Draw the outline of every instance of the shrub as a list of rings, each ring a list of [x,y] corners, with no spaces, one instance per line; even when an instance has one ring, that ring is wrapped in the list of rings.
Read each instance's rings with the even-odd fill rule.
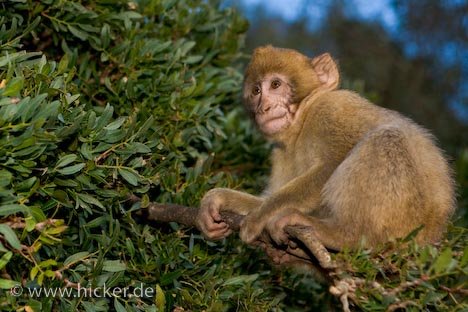
[[[205,191],[216,184],[235,185],[236,177],[223,168],[240,164],[252,153],[243,143],[226,147],[226,129],[232,128],[237,134],[234,143],[252,136],[247,123],[238,123],[235,117],[240,110],[225,114],[225,109],[236,99],[242,77],[238,70],[232,66],[239,58],[246,22],[235,12],[204,1],[108,1],[14,1],[1,4],[0,25],[0,199],[1,267],[4,271],[0,287],[6,290],[18,283],[26,287],[97,287],[132,286],[159,287],[158,296],[146,298],[35,298],[25,292],[17,298],[6,291],[2,294],[1,307],[8,310],[15,306],[24,306],[37,310],[50,310],[57,305],[59,310],[102,310],[113,306],[116,310],[158,307],[171,306],[176,302],[191,302],[191,297],[200,297],[193,306],[208,306],[218,300],[183,291],[183,286],[197,277],[197,284],[222,275],[223,264],[203,273],[210,266],[206,248],[193,244],[200,237],[179,231],[168,234],[157,232],[147,225],[138,224],[131,215],[131,206],[124,201],[131,192],[158,201],[194,205]],[[224,281],[218,278],[213,283],[219,288]],[[236,285],[243,282],[239,280],[225,285]]]

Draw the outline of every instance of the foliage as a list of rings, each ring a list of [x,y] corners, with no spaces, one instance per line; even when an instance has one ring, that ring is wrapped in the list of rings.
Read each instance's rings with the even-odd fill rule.
[[[177,225],[149,224],[133,213],[139,207],[126,203],[127,195],[133,193],[147,200],[196,206],[203,193],[215,186],[241,187],[258,193],[264,181],[268,147],[255,132],[237,104],[242,76],[236,65],[240,59],[246,23],[233,9],[220,9],[216,2],[200,0],[144,0],[133,2],[114,0],[87,1],[47,0],[33,1],[19,0],[0,3],[0,270],[0,309],[35,311],[96,311],[243,310],[247,311],[325,309],[340,307],[324,286],[310,276],[272,268],[261,253],[243,246],[234,238],[219,244],[205,242],[195,231]],[[420,260],[420,279],[423,271],[434,277],[433,282],[455,290],[466,274],[466,231],[457,239],[445,242],[441,250],[429,246],[429,255],[423,259],[416,255],[427,249],[414,247],[405,253]],[[343,254],[355,277],[382,275],[369,253]],[[156,289],[156,294],[145,296],[90,296],[78,291],[98,289],[122,287]],[[443,288],[418,285],[415,292],[405,294],[404,300],[415,294],[435,292],[435,299],[420,306],[445,308],[451,299],[451,293]],[[35,296],[27,291],[38,287],[72,289],[68,296]],[[360,308],[381,311],[386,303],[369,296],[375,290],[362,288],[368,299]],[[405,273],[413,267],[410,261],[405,268],[404,259],[392,254],[393,263],[401,263]],[[23,293],[16,296],[16,285],[23,285]]]
[[[456,219],[456,224],[461,226],[468,227],[468,148],[464,148],[460,153],[456,162],[456,172],[457,178],[456,180],[458,188],[458,204],[459,208],[457,212]]]
[[[234,181],[223,167],[242,162],[251,154],[243,143],[229,147],[222,145],[228,137],[224,130],[240,126],[229,135],[237,134],[234,143],[251,136],[251,129],[235,121],[239,110],[225,115],[221,109],[235,100],[242,76],[237,69],[228,66],[239,58],[239,49],[247,23],[231,10],[220,10],[205,1],[160,1],[129,3],[122,1],[77,2],[73,1],[14,1],[1,4],[0,59],[0,152],[1,244],[3,277],[0,281],[1,288],[7,289],[19,283],[26,287],[46,286],[51,287],[78,286],[95,288],[105,285],[109,287],[143,285],[160,288],[165,297],[135,298],[34,298],[25,294],[19,298],[3,291],[1,308],[8,310],[15,306],[31,307],[35,310],[48,310],[57,305],[60,310],[136,309],[140,307],[150,310],[179,303],[187,307],[220,305],[214,294],[223,295],[227,305],[237,302],[235,288],[252,283],[250,279],[227,283],[230,270],[221,262],[211,268],[210,247],[193,244],[200,237],[179,231],[165,235],[135,221],[125,200],[129,193],[144,194],[155,200],[194,205],[205,191],[216,184],[234,186]],[[211,290],[201,293],[188,291],[200,289],[206,280]],[[225,160],[215,166],[210,165],[219,158]],[[250,306],[267,304],[261,301]]]
[[[351,286],[350,297],[365,311],[394,311],[400,309],[404,309],[408,311],[423,311],[427,310],[446,311],[463,311],[468,305],[466,298],[468,294],[468,289],[466,289],[468,268],[468,247],[466,243],[468,236],[468,231],[463,228],[452,227],[447,238],[437,246],[419,246],[410,240],[414,235],[409,235],[406,239],[398,243],[390,243],[383,247],[372,251],[366,250],[359,252],[345,252],[337,254],[336,257],[344,269],[338,274],[343,282]]]

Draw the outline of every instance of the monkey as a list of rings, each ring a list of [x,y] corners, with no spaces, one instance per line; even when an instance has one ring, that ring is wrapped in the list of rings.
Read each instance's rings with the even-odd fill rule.
[[[246,109],[259,130],[273,145],[271,156],[271,172],[266,190],[259,197],[228,188],[215,188],[208,191],[202,199],[196,221],[199,228],[207,239],[219,240],[233,233],[221,217],[220,211],[231,211],[245,216],[240,228],[240,238],[247,243],[253,243],[264,230],[277,245],[287,244],[289,239],[283,228],[289,225],[308,225],[322,244],[329,249],[338,251],[347,248],[370,247],[405,236],[416,228],[423,226],[414,239],[420,244],[433,243],[440,239],[455,208],[455,188],[452,172],[442,150],[435,144],[435,139],[427,130],[397,112],[373,104],[353,91],[338,89],[340,78],[338,66],[329,53],[312,58],[291,49],[277,48],[270,45],[256,48],[245,71],[243,87],[243,97]]]

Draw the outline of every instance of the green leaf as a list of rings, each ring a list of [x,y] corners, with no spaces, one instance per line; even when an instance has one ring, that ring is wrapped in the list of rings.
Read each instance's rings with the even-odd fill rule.
[[[117,312],[127,312],[127,310],[119,301],[117,297],[115,297],[114,300],[114,307]]]
[[[72,166],[61,169],[59,169],[56,171],[64,175],[69,175],[74,174],[82,170],[85,166],[84,162],[79,164],[76,164]]]
[[[31,216],[30,216],[26,218],[25,217],[26,228],[25,226],[26,231],[30,232],[35,229],[35,227],[37,223],[35,219]]]
[[[138,184],[139,178],[138,174],[131,170],[126,168],[119,168],[118,171],[121,176],[130,184],[134,186],[137,186]]]
[[[46,211],[47,207],[47,205],[44,205],[44,207],[34,206],[29,207],[31,216],[33,217],[36,222],[41,222],[45,220],[46,218],[44,211]],[[52,207],[56,207],[57,205],[52,199],[51,202],[52,203],[55,205]]]
[[[57,262],[53,259],[48,259],[46,260],[45,260],[39,263],[39,266],[42,268],[47,268],[51,266],[56,266],[57,264]]]
[[[20,212],[25,213],[29,211],[28,207],[24,205],[20,204],[6,204],[8,205],[4,205],[0,206],[0,216],[4,217],[5,216],[6,216]]]
[[[54,101],[49,103],[42,109],[36,114],[34,115],[33,120],[33,121],[44,120],[48,120],[50,117],[58,115],[58,111],[60,107],[60,102],[58,101]]]
[[[59,63],[58,67],[58,71],[59,73],[63,73],[67,70],[69,63],[69,58],[68,54],[64,54],[66,55],[63,55]]]
[[[242,285],[248,283],[250,283],[258,279],[259,275],[260,274],[253,274],[249,275],[242,275],[233,277],[227,280],[222,284],[223,286]]]
[[[69,155],[64,156],[59,159],[56,164],[55,167],[58,168],[64,167],[73,162],[77,159],[77,155],[73,154],[69,154]]]
[[[135,249],[134,244],[133,244],[131,239],[130,238],[126,238],[125,242],[126,248],[127,251],[129,256],[132,257],[135,255]]]
[[[28,101],[23,103],[23,107],[18,108],[18,113],[21,117],[21,122],[25,122],[31,119],[37,111],[39,108],[40,110],[42,106],[42,102],[46,99],[48,95],[47,93],[43,93],[36,96],[32,98]]]
[[[28,179],[22,181],[16,185],[16,190],[19,191],[29,191],[33,188],[37,181],[38,180],[37,177],[32,177]]]
[[[94,219],[90,221],[83,225],[84,227],[89,228],[93,228],[102,226],[108,222],[108,217],[107,215],[105,216],[101,216]]]
[[[158,311],[164,311],[165,309],[166,303],[166,299],[164,291],[162,289],[158,283],[156,286],[155,302],[155,304],[158,309]]]
[[[410,232],[403,240],[403,242],[408,242],[414,239],[416,236],[424,227],[425,226],[421,225]]]
[[[89,35],[85,32],[71,25],[68,25],[68,28],[73,35],[84,41],[87,40],[88,36]]]
[[[93,154],[93,152],[90,145],[86,143],[83,143],[80,150],[81,154],[84,158],[88,160],[92,160],[94,159]]]
[[[199,55],[194,55],[187,57],[184,61],[184,63],[188,64],[192,64],[197,63],[203,59],[203,56]]]
[[[105,210],[105,208],[101,202],[99,200],[92,196],[88,194],[80,193],[75,194],[83,201],[90,204],[97,206],[102,209]]]
[[[14,248],[18,250],[22,249],[21,248],[21,244],[17,237],[15,233],[10,227],[5,224],[0,224],[0,234],[2,234],[7,242]]]
[[[0,89],[0,94],[2,94],[4,96],[13,96],[18,95],[22,88],[23,88],[24,80],[23,78],[15,77],[9,82],[3,90],[1,93],[2,89]]]
[[[30,272],[30,279],[33,279],[31,280],[35,279],[35,278],[39,272],[40,268],[39,265],[37,265],[33,267]]]
[[[451,248],[446,248],[441,252],[439,256],[436,260],[433,266],[433,268],[436,274],[438,274],[448,269],[449,265],[451,264],[452,258],[452,252]]]
[[[10,184],[12,179],[12,174],[7,170],[0,170],[0,187],[4,187]]]
[[[103,264],[103,271],[112,272],[126,271],[126,267],[125,263],[124,263],[119,260],[105,260]]]
[[[87,258],[89,254],[89,252],[83,251],[84,252],[79,252],[72,255],[67,258],[66,259],[63,264],[64,266],[68,266],[74,263],[80,262],[81,261]]]
[[[142,153],[146,154],[147,153],[151,153],[152,151],[149,147],[142,143],[137,142],[133,142],[128,145],[129,150],[130,149],[133,150],[138,153]]]
[[[119,17],[123,19],[138,19],[142,18],[142,15],[137,12],[131,11],[126,11],[118,14]]]
[[[68,95],[66,96],[66,100],[69,105],[76,101],[76,100],[80,98],[81,94],[75,94],[73,95]]]
[[[23,55],[27,52],[25,51],[21,51],[19,52],[13,53],[5,55],[0,57],[0,67],[2,67],[9,64],[10,63],[12,63],[18,56]]]
[[[4,279],[0,278],[0,289],[10,289],[16,286],[19,287],[21,287],[18,285],[22,285],[20,283],[13,280]]]
[[[105,125],[107,125],[112,117],[112,116],[114,109],[113,107],[108,104],[105,108],[102,115],[97,118],[97,121],[94,129],[97,131],[102,129]]]
[[[462,268],[466,266],[467,264],[468,266],[468,246],[465,246],[463,253],[463,255],[460,261],[460,265]]]
[[[9,54],[0,57],[0,67],[2,67],[14,62],[20,62],[36,56],[42,55],[42,52],[32,52],[20,51],[13,53]]]
[[[113,144],[116,143],[120,142],[125,138],[126,134],[126,132],[120,129],[116,129],[118,130],[109,131],[104,135],[103,140],[105,140],[105,142]]]
[[[3,269],[10,260],[13,254],[11,251],[9,251],[3,255],[0,259],[0,269]]]
[[[124,117],[119,117],[119,118],[112,122],[106,126],[105,125],[104,129],[109,130],[115,130],[121,127],[121,125],[128,119]]]
[[[188,41],[184,43],[181,48],[181,55],[186,55],[196,44],[196,42],[192,41]]]

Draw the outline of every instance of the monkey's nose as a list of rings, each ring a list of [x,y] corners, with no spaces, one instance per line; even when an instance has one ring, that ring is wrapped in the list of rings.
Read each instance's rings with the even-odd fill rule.
[[[263,114],[269,111],[272,107],[273,106],[267,103],[261,102],[260,101],[257,107],[257,113],[262,114]]]

